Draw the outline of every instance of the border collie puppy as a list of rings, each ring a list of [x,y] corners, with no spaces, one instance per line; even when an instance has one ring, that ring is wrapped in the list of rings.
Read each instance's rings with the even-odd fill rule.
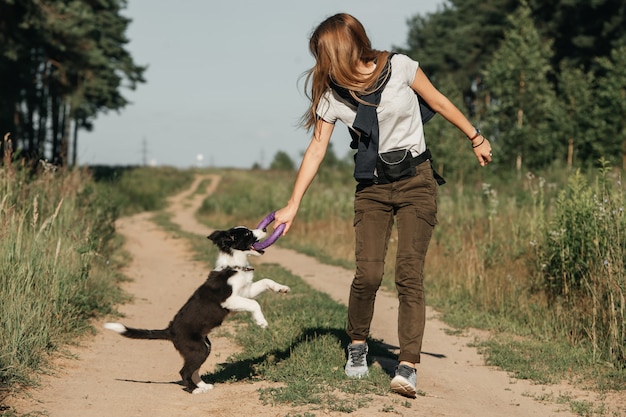
[[[259,256],[264,251],[252,249],[252,245],[266,236],[265,231],[260,229],[253,230],[240,226],[226,230],[213,232],[208,238],[216,244],[219,249],[215,270],[211,271],[207,279],[194,293],[173,318],[166,329],[152,330],[131,328],[119,323],[105,323],[104,328],[114,331],[126,337],[137,339],[170,340],[183,358],[185,363],[180,371],[183,383],[188,391],[195,394],[204,393],[213,388],[213,385],[203,382],[199,375],[199,369],[210,354],[211,346],[208,335],[212,329],[219,326],[230,312],[241,311],[251,312],[254,322],[264,329],[268,324],[255,297],[268,289],[280,293],[290,292],[289,287],[277,283],[270,279],[263,279],[253,283],[253,271],[248,262],[248,255]]]

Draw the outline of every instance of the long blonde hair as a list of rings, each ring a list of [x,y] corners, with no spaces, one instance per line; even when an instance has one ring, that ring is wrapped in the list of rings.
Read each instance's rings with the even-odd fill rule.
[[[345,13],[339,13],[324,20],[313,32],[309,41],[309,49],[315,60],[315,65],[306,72],[305,93],[312,103],[301,119],[301,125],[308,130],[314,126],[317,118],[316,109],[322,96],[329,87],[331,80],[338,85],[349,90],[354,94],[364,94],[375,85],[379,76],[384,69],[384,65],[377,65],[374,71],[365,77],[357,69],[360,63],[365,64],[372,62],[385,62],[390,53],[372,49],[370,41],[362,24],[354,17]]]

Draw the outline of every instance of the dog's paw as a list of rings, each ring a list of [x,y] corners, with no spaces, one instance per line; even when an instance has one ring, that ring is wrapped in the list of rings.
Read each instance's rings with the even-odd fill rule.
[[[280,293],[286,293],[290,292],[290,287],[289,287],[285,285],[280,285],[279,283],[274,289],[275,292]]]
[[[256,319],[256,324],[260,327],[265,329],[266,328],[268,327],[268,323],[267,320],[263,319],[258,319],[257,321]]]
[[[211,384],[203,383],[205,382],[200,382],[197,387],[192,392],[192,394],[201,394],[205,393],[214,388],[215,387]]]

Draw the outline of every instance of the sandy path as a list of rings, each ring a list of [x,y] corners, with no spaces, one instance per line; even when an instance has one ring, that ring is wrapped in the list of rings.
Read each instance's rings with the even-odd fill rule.
[[[189,395],[180,386],[177,372],[181,365],[181,359],[169,342],[151,342],[123,339],[111,332],[100,331],[73,351],[78,359],[61,360],[56,375],[43,377],[41,387],[28,393],[28,397],[14,398],[7,402],[20,413],[42,411],[53,417],[160,416],[169,417],[195,415],[228,416],[284,416],[308,410],[281,406],[265,406],[260,403],[256,391],[261,385],[242,382],[218,384],[214,390],[204,395]],[[427,396],[417,398],[411,408],[394,407],[395,415],[503,417],[542,416],[572,417],[566,405],[539,402],[531,397],[555,396],[572,392],[571,386],[542,386],[512,379],[504,372],[485,366],[481,356],[469,346],[470,338],[445,334],[446,325],[439,321],[433,311],[429,310],[422,363],[418,371],[418,388],[425,392]],[[145,213],[119,220],[118,229],[127,239],[127,247],[134,260],[124,272],[134,280],[125,285],[125,289],[136,297],[134,301],[121,307],[126,324],[162,328],[209,272],[207,266],[194,261],[185,240],[172,237],[151,222],[150,215]],[[320,264],[311,258],[273,245],[263,257],[251,261],[277,263],[306,280],[311,286],[328,294],[339,302],[346,303],[352,272],[344,269]],[[173,221],[186,231],[206,235],[211,231],[196,221],[193,214],[207,194],[191,194],[203,178],[198,178],[189,190],[171,199],[169,211]],[[395,330],[397,302],[395,296],[379,293],[371,335],[397,347],[397,336]],[[209,371],[219,362],[225,360],[236,347],[228,339],[212,336],[213,352],[201,371]],[[368,417],[389,415],[383,407],[402,398],[392,394],[366,409],[361,409],[349,415]],[[220,178],[212,176],[213,180],[206,192],[212,193]],[[339,413],[327,414],[311,408],[310,412],[318,416],[347,414]]]

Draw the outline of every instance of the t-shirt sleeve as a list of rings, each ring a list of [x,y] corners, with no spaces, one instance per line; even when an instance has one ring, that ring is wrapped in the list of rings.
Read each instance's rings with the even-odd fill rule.
[[[316,109],[316,113],[318,117],[325,121],[329,123],[335,124],[337,117],[336,113],[332,105],[331,90],[327,90],[321,97]]]
[[[393,71],[398,71],[401,76],[402,80],[406,82],[408,86],[411,85],[415,79],[416,73],[419,67],[419,63],[406,55],[400,54],[395,54],[392,59],[394,64]]]

